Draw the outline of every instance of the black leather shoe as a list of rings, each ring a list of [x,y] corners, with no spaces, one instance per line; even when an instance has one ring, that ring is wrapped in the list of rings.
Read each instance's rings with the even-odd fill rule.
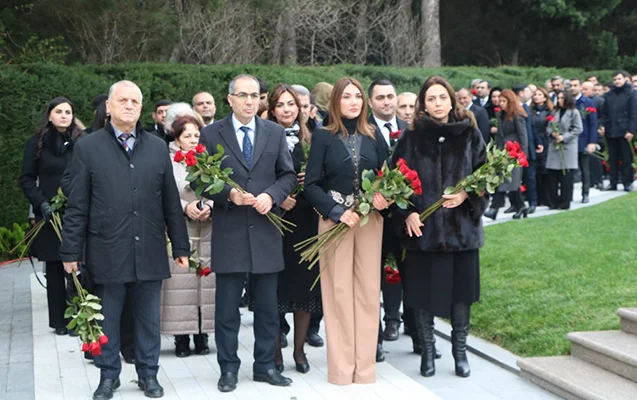
[[[197,335],[193,335],[193,340],[195,347],[195,354],[200,355],[206,355],[210,353],[208,341],[208,334],[195,334]]]
[[[503,212],[506,214],[515,213],[517,211],[515,207],[512,206],[510,207]]]
[[[534,205],[528,207],[528,214],[533,214],[536,210],[536,206]]]
[[[442,353],[436,348],[434,348],[435,351],[434,356],[435,354],[435,359],[441,359],[442,357]]]
[[[523,217],[526,218],[528,217],[528,208],[524,208],[522,209],[512,216],[513,219],[519,219]]]
[[[585,204],[588,203],[589,203],[589,196],[588,194],[584,194],[582,197],[582,199],[581,203]]]
[[[256,382],[265,382],[271,385],[276,386],[288,386],[293,383],[292,379],[285,377],[279,372],[275,369],[271,369],[263,373],[253,373],[253,380]]]
[[[93,395],[93,400],[108,400],[113,398],[113,392],[120,387],[120,380],[118,379],[112,380],[114,379],[100,379],[99,385]]]
[[[60,336],[67,335],[68,333],[68,329],[65,327],[61,327],[63,328],[56,328],[55,330],[55,334]]]
[[[485,212],[484,216],[493,220],[496,220],[497,215],[499,210],[491,208]]]
[[[288,341],[286,336],[284,333],[280,333],[280,346],[283,350],[283,348],[287,348],[288,344]]]
[[[609,185],[605,187],[602,189],[605,191],[615,191],[617,190],[617,186],[615,185]]]
[[[398,340],[399,332],[398,333],[399,327],[399,323],[395,321],[387,321],[383,335],[384,340],[389,341],[394,341]]]
[[[284,364],[282,362],[279,364],[278,365],[275,361],[275,367],[276,371],[280,373],[284,372]]]
[[[222,374],[218,382],[218,390],[221,392],[230,392],[235,390],[238,382],[238,376],[234,373],[228,372]]]
[[[632,185],[627,185],[624,187],[624,191],[627,192],[631,192],[632,190]]]
[[[378,363],[386,361],[385,360],[384,350],[383,349],[382,344],[378,343],[380,344],[377,344],[376,358],[376,362]]]
[[[190,345],[190,340],[189,335],[175,335],[175,355],[181,358],[190,356],[191,352],[189,345]]]
[[[304,374],[310,371],[310,367],[306,357],[306,355],[304,352],[301,362],[299,362],[297,357],[296,355],[294,356],[295,362],[296,371]]]
[[[138,387],[143,390],[146,397],[153,398],[159,398],[163,397],[164,393],[164,389],[162,387],[158,382],[156,376],[149,376],[145,378],[138,381]]]
[[[314,332],[308,332],[307,336],[306,341],[310,346],[315,347],[320,347],[324,346],[324,342],[322,338],[318,333]]]

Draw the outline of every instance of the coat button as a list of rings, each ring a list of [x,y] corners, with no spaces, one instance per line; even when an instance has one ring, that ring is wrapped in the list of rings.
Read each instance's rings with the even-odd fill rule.
[[[133,190],[133,192],[137,192],[138,189],[135,187],[131,190]]]
[[[440,143],[442,143],[446,140],[445,139],[444,137],[440,137],[439,140]]]
[[[139,236],[135,236],[134,240],[135,238],[135,241],[139,241],[140,240]]]
[[[134,216],[138,216],[139,215],[138,211],[135,211],[133,212]]]
[[[254,227],[251,223],[249,226],[250,230],[251,229]]]
[[[251,182],[252,180],[250,177],[247,181],[247,182]]]
[[[129,166],[132,170],[133,169],[135,168],[134,164],[130,163],[132,164],[129,164]]]

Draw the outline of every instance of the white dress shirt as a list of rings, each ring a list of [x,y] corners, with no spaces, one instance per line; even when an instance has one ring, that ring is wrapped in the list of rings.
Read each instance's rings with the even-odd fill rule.
[[[390,133],[393,132],[400,130],[398,128],[397,120],[395,116],[389,121],[384,121],[378,118],[374,115],[373,116],[373,117],[383,136],[385,140],[388,145],[390,144]],[[393,130],[389,131],[385,125],[387,123],[391,124]]]
[[[245,134],[243,130],[240,129],[241,127],[246,126],[250,129],[249,133],[249,137],[252,143],[254,149],[255,140],[254,142],[255,130],[256,126],[254,116],[248,124],[242,124],[233,114],[232,117],[233,126],[235,130],[236,137],[241,151],[243,151],[243,142]]]

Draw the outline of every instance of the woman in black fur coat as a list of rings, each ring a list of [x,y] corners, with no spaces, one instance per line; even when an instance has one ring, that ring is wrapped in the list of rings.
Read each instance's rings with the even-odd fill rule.
[[[454,90],[442,77],[433,76],[423,84],[418,97],[416,118],[412,126],[405,131],[397,143],[392,159],[394,166],[399,158],[404,158],[408,166],[417,171],[422,183],[423,194],[412,198],[414,206],[402,212],[404,219],[402,246],[406,249],[403,272],[404,302],[415,310],[416,322],[422,345],[421,375],[433,376],[435,372],[434,357],[434,316],[451,318],[452,328],[452,352],[455,362],[455,371],[458,376],[465,377],[471,375],[466,356],[466,348],[471,304],[479,300],[480,291],[479,276],[479,249],[484,242],[483,228],[481,218],[487,206],[486,199],[474,193],[461,192],[455,195],[443,195],[445,188],[456,185],[460,180],[473,172],[486,161],[486,146],[471,114],[457,104]],[[442,197],[446,199],[442,207],[421,224],[418,215]]]

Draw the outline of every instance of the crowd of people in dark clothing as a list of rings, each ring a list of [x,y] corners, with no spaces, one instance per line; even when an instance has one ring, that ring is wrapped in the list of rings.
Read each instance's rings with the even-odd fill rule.
[[[196,93],[189,104],[160,99],[152,110],[153,125],[140,126],[143,95],[132,81],[120,81],[93,101],[94,122],[82,131],[71,100],[58,96],[47,105],[35,135],[26,142],[20,183],[38,221],[52,218],[51,199],[60,188],[68,196],[62,242],[48,223],[33,244],[33,255],[45,263],[50,326],[59,335],[74,334],[65,327],[66,281],[70,273],[80,273],[84,286],[103,300],[103,332],[110,337],[100,356],[92,357],[102,376],[93,399],[109,399],[120,385],[120,350],[126,363],[136,364],[140,387],[148,397],[162,397],[163,390],[157,380],[160,334],[174,334],[177,357],[191,356],[190,334],[196,355],[210,354],[209,335],[213,333],[220,370],[219,391],[234,391],[240,362],[237,353],[241,306],[254,311],[254,380],[282,387],[293,383],[283,375],[286,363],[282,355],[291,327],[285,315],[292,314],[294,369],[303,374],[311,369],[303,346],[324,346],[319,324],[325,323],[329,382],[340,385],[375,382],[375,363],[384,361],[383,342],[398,340],[400,325],[413,341],[413,352],[421,355],[420,373],[427,377],[435,375],[435,359],[443,356],[435,349],[434,316],[451,318],[455,373],[462,378],[471,375],[466,353],[471,305],[480,299],[480,248],[484,242],[482,217],[496,219],[508,196],[514,220],[526,217],[541,206],[569,210],[576,180],[582,182],[581,203],[588,203],[590,188],[631,191],[634,176],[633,143],[637,122],[637,78],[618,70],[609,85],[602,85],[595,76],[548,79],[544,87],[522,83],[506,89],[479,78],[457,91],[441,76],[429,77],[417,93],[398,93],[390,80],[378,79],[365,89],[355,78],[342,78],[333,85],[322,81],[311,90],[301,85],[279,84],[271,88],[262,79],[242,74],[230,81],[226,98],[232,114],[218,119],[214,95],[204,91]],[[380,169],[386,161],[393,167],[401,157],[419,174],[424,192],[404,211],[379,196],[367,224],[359,226],[360,217],[353,209],[364,169]],[[491,198],[464,192],[446,196],[438,217],[420,221],[417,214],[440,199],[446,186],[452,186],[486,162],[487,143],[503,149],[507,141],[517,141],[526,153],[530,166],[516,170]],[[174,160],[175,153],[193,150],[200,143],[213,153],[219,144],[227,151],[224,166],[233,168],[233,178],[247,193],[226,186],[219,194],[196,196],[185,165]],[[339,223],[351,227],[337,250],[321,257],[320,268],[309,269],[293,246]],[[297,225],[293,233],[281,236],[264,216],[272,210]],[[390,254],[396,259],[403,282],[397,284],[384,278],[382,270]],[[186,268],[189,256],[211,268],[205,276]],[[309,290],[320,274],[320,285]]]

